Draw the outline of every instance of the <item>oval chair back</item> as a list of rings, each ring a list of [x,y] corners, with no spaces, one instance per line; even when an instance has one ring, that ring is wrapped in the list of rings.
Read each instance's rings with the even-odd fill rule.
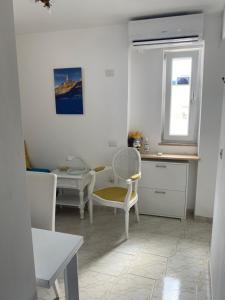
[[[140,154],[135,148],[127,147],[123,147],[116,153],[113,159],[112,166],[115,178],[126,180],[131,178],[132,176],[136,174],[140,174],[141,170],[141,159]]]

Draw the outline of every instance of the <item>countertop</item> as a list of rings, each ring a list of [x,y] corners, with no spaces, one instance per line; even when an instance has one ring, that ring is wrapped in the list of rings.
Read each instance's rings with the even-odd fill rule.
[[[176,161],[199,161],[200,159],[200,158],[197,154],[193,155],[179,154],[168,154],[164,153],[161,155],[156,154],[152,153],[141,153],[141,156],[142,160],[164,160],[171,161],[169,160]]]

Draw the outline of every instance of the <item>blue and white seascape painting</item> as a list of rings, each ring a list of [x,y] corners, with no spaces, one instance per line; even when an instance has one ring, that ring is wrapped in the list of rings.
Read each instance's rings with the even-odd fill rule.
[[[82,68],[62,68],[60,69],[54,69],[54,76],[55,92],[56,114],[83,114],[83,103],[82,80]]]

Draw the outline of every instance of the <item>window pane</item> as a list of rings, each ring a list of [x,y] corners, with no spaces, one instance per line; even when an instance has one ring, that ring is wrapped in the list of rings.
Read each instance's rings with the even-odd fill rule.
[[[169,135],[183,136],[187,136],[189,133],[189,123],[190,101],[191,84],[192,62],[192,57],[186,57],[184,58],[174,58],[172,61],[172,67],[171,90],[171,97],[170,118]]]

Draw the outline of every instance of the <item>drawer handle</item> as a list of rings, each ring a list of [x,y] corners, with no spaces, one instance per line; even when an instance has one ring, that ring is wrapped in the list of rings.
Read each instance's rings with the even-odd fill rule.
[[[167,168],[167,166],[165,165],[156,165],[156,168]]]
[[[166,194],[166,192],[164,191],[155,191],[155,194]]]

